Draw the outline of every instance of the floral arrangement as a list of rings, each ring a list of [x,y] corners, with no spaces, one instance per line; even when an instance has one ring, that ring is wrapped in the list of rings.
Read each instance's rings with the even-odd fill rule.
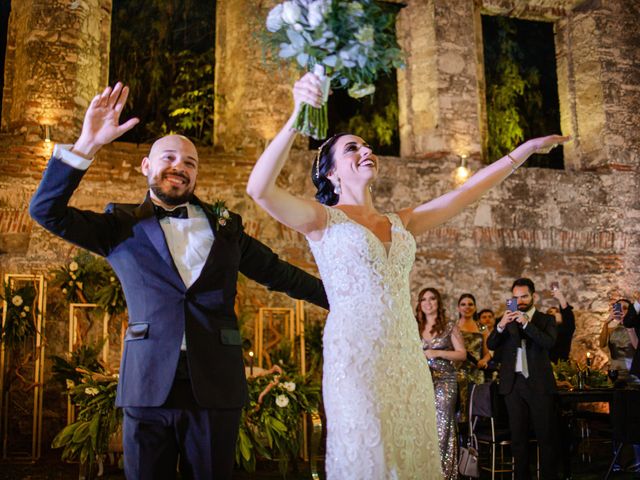
[[[326,102],[329,84],[334,88],[347,88],[350,96],[358,98],[373,94],[375,90],[374,84],[380,73],[403,67],[402,53],[395,38],[395,17],[392,12],[382,7],[375,0],[290,0],[278,4],[268,13],[265,28],[274,35],[268,37],[268,43],[277,49],[279,57],[285,59],[293,58],[300,67],[313,70],[318,74],[326,73],[325,103],[319,110],[307,105],[303,106],[295,124],[297,130],[316,139],[324,139],[327,134],[327,111]]]
[[[67,387],[73,403],[79,408],[76,421],[62,429],[53,440],[52,448],[63,448],[62,459],[69,461],[79,461],[84,464],[89,464],[90,470],[95,461],[99,461],[108,451],[111,437],[119,431],[122,418],[121,410],[116,408],[115,403],[118,375],[114,373],[100,373],[78,368],[82,380],[77,384],[71,380],[67,380]]]
[[[34,286],[29,283],[18,288],[12,288],[11,284],[5,283],[2,297],[6,302],[6,317],[4,326],[1,337],[3,342],[10,348],[19,344],[32,337],[36,332],[36,317],[37,313],[36,302],[36,290]]]
[[[126,303],[121,285],[112,269],[104,259],[93,255],[85,251],[81,251],[69,264],[65,265],[54,271],[54,284],[60,288],[67,301],[78,303],[95,303],[109,313],[114,314],[122,313],[126,308]]]
[[[580,377],[582,377],[585,387],[592,388],[601,388],[610,386],[607,375],[602,371],[581,366],[580,364],[572,360],[566,361],[558,359],[558,363],[552,363],[554,376],[559,386],[565,385],[569,388],[581,388],[580,384],[582,383]]]
[[[289,461],[296,458],[301,449],[302,435],[300,425],[302,418],[302,413],[316,410],[319,402],[320,394],[320,386],[308,377],[287,374],[277,365],[257,376],[248,378],[248,382],[250,402],[243,412],[236,451],[236,463],[249,472],[255,471],[257,456],[268,459],[278,460],[280,472],[284,476],[288,469]]]

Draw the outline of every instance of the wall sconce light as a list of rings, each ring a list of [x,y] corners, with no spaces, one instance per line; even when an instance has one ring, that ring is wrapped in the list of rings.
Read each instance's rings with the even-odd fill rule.
[[[43,133],[45,143],[51,143],[51,125],[47,124],[43,125],[44,135]]]
[[[455,178],[457,183],[463,183],[467,180],[470,175],[470,171],[467,165],[467,156],[468,155],[464,154],[460,156],[460,166],[456,168],[455,173]]]

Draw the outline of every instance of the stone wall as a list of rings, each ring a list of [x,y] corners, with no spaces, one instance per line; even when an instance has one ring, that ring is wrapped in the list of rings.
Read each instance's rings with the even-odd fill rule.
[[[479,306],[501,310],[512,280],[521,275],[530,276],[537,284],[545,307],[552,305],[548,287],[552,280],[558,280],[577,313],[579,327],[576,336],[575,351],[596,350],[595,338],[611,299],[628,295],[638,282],[637,266],[630,261],[638,256],[640,245],[637,226],[640,212],[633,207],[638,186],[638,175],[619,172],[579,172],[524,168],[453,220],[418,238],[418,253],[411,280],[414,294],[423,286],[434,285],[443,291],[451,315],[458,295],[469,290],[476,294]],[[47,152],[40,143],[27,146],[11,137],[0,138],[0,192],[0,243],[3,247],[0,263],[0,272],[42,272],[73,257],[74,249],[33,224],[27,213],[27,205],[45,164]],[[215,154],[211,149],[200,149],[201,163],[197,191],[206,200],[225,199],[229,206],[243,215],[247,231],[271,246],[286,259],[313,272],[315,268],[304,238],[278,224],[261,212],[243,191],[254,157]],[[385,158],[383,172],[375,187],[376,204],[382,211],[393,211],[435,197],[452,188],[457,156],[449,154],[436,162],[410,158]],[[100,211],[108,201],[139,202],[145,194],[145,179],[139,173],[139,164],[148,147],[117,143],[106,149],[89,171],[73,201],[74,206]],[[282,182],[297,194],[312,196],[308,173],[312,154],[297,150],[282,176]],[[279,294],[271,294],[250,282],[245,306],[252,315],[258,305],[290,306],[291,301]],[[319,319],[323,313],[311,308],[311,319]]]

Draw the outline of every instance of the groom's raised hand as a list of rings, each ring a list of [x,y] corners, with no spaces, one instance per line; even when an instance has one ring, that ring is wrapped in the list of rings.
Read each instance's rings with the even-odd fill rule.
[[[100,94],[95,96],[88,107],[83,123],[81,135],[72,148],[72,152],[91,160],[100,148],[119,137],[139,123],[139,119],[134,117],[120,125],[120,115],[125,105],[130,89],[119,81],[113,88],[109,86]]]

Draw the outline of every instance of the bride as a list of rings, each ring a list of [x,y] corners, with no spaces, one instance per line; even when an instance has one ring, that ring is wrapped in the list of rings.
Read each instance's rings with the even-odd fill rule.
[[[365,141],[354,134],[337,134],[320,147],[311,172],[318,202],[296,197],[277,185],[276,180],[287,158],[296,134],[292,126],[303,102],[319,108],[322,96],[320,79],[308,72],[293,86],[294,110],[290,118],[256,163],[248,182],[247,193],[275,219],[306,236],[324,282],[330,305],[324,336],[323,397],[327,420],[326,472],[329,480],[418,479],[442,479],[432,380],[422,352],[411,305],[409,274],[415,259],[415,237],[448,220],[504,179],[533,153],[546,152],[569,138],[555,135],[528,141],[503,158],[477,172],[461,187],[421,205],[387,214],[379,213],[374,206],[369,187],[379,174],[379,160]]]

